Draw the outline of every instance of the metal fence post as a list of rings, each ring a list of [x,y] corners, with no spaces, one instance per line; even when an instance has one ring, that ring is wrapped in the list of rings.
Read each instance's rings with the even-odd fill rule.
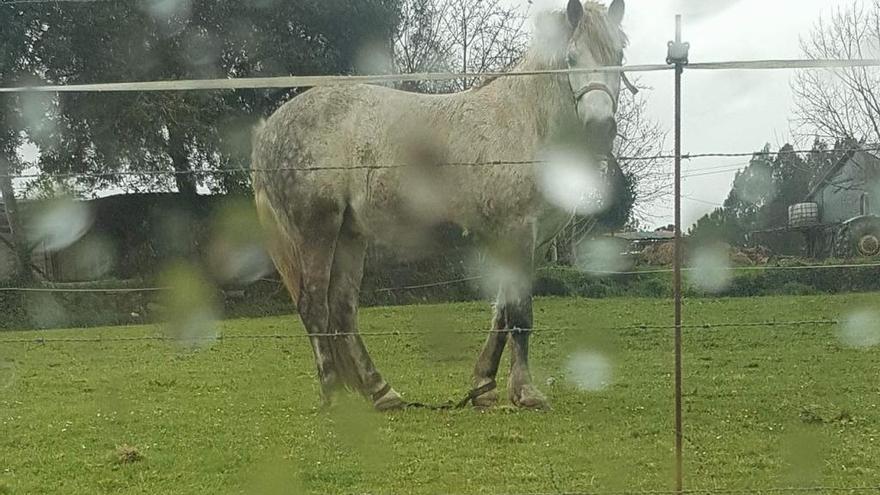
[[[682,247],[681,202],[682,195],[681,186],[681,84],[684,67],[688,62],[689,43],[682,43],[682,16],[677,14],[675,41],[669,42],[667,63],[675,65],[675,165],[674,178],[675,188],[674,195],[675,209],[674,268],[674,310],[675,314],[674,345],[675,360],[674,371],[675,391],[675,486],[678,493],[683,493],[683,432],[682,409],[682,265],[683,258]]]

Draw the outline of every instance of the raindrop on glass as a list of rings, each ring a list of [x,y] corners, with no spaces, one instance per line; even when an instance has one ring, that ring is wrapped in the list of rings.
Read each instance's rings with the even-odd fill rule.
[[[880,312],[873,310],[862,310],[849,315],[842,321],[838,330],[838,338],[846,347],[861,348],[865,348],[874,347],[880,344]]]
[[[633,266],[633,260],[625,254],[627,243],[616,239],[599,239],[587,240],[579,243],[576,249],[577,261],[577,267],[582,271],[600,276],[630,270]]]
[[[587,155],[561,151],[549,154],[546,158],[546,162],[538,165],[539,174],[538,184],[546,200],[558,208],[583,215],[597,214],[604,210],[608,191],[608,186],[602,172],[601,164],[592,159]]]
[[[610,360],[600,353],[592,351],[583,351],[572,354],[569,358],[566,365],[567,380],[582,390],[592,392],[601,391],[605,389],[610,385],[612,377],[612,366]]]
[[[33,243],[38,244],[38,248],[51,252],[61,250],[68,247],[85,235],[91,226],[93,218],[90,209],[85,203],[67,199],[59,199],[40,206],[31,222],[31,227],[28,236]]]
[[[692,256],[690,269],[688,275],[690,281],[697,289],[710,293],[718,293],[723,291],[728,288],[732,280],[732,275],[728,252],[724,249],[720,247],[713,247],[711,248],[703,248],[699,250]]]

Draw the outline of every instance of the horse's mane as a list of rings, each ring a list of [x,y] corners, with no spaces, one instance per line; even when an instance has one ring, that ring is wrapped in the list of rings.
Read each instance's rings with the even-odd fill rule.
[[[618,52],[627,46],[629,40],[619,26],[613,25],[608,19],[606,6],[594,1],[586,1],[584,5],[584,15],[577,30],[588,33],[592,50],[601,63],[609,65],[618,63],[615,57]],[[570,29],[564,11],[553,11],[539,14],[533,46],[524,54],[518,62],[512,65],[512,70],[544,69],[563,68],[564,54],[561,52],[565,45],[549,51],[545,45],[559,45],[558,40],[547,40],[558,37],[558,33],[541,32],[545,30],[556,31]],[[501,77],[496,75],[484,78],[472,87],[472,91],[478,91]]]

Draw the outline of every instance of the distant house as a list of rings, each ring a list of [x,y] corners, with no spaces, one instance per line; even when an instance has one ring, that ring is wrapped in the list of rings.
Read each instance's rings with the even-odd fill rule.
[[[819,223],[826,224],[842,223],[859,216],[880,215],[880,158],[863,151],[848,152],[839,160],[831,165],[812,186],[805,202],[818,204]]]
[[[653,231],[627,232],[614,234],[610,236],[628,242],[628,247],[627,251],[631,253],[639,253],[649,246],[653,245],[666,243],[674,239],[674,232],[663,228]]]

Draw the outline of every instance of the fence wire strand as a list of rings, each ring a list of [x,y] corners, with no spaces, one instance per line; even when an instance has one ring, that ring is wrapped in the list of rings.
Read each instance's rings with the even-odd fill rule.
[[[80,84],[0,87],[0,93],[52,92],[143,92],[168,91],[225,90],[287,88],[302,88],[322,86],[335,86],[357,84],[377,84],[394,82],[435,81],[481,78],[490,78],[553,75],[567,75],[575,73],[614,73],[671,71],[676,67],[666,64],[645,64],[637,65],[499,72],[452,72],[362,75],[290,76],[149,81]],[[757,70],[865,68],[880,67],[880,59],[828,59],[812,60],[806,59],[774,60],[764,60],[693,63],[683,67],[688,70]]]
[[[439,332],[416,330],[322,333],[309,334],[305,332],[278,334],[219,334],[191,337],[186,337],[169,335],[70,337],[49,337],[41,336],[0,339],[0,344],[102,343],[150,342],[175,342],[180,343],[242,341],[285,341],[316,338],[341,338],[359,336],[367,338],[374,337],[404,337],[434,335],[440,333],[459,335],[518,334],[524,333],[549,334],[563,334],[587,331],[645,331],[668,330],[676,327],[669,325],[663,325],[634,323],[629,325],[609,326],[557,326],[539,329],[525,329],[519,328],[479,330],[454,330]],[[838,325],[840,321],[832,319],[817,320],[775,321],[728,323],[700,323],[681,325],[685,329],[695,329],[704,330],[742,328],[772,328],[813,326],[813,327]]]
[[[288,171],[295,172],[327,172],[357,170],[372,171],[415,167],[411,164],[354,165],[336,165],[301,167],[191,169],[178,170],[164,169],[122,170],[110,172],[73,172],[0,174],[0,178],[13,179],[74,179],[78,178],[107,179],[118,177],[180,176],[190,175],[211,175],[275,173]],[[817,150],[796,149],[767,152],[698,153],[682,155],[682,160],[690,160],[712,158],[749,157],[757,158],[791,154],[810,154]],[[444,162],[431,164],[444,167],[489,167],[541,165],[553,162],[541,159],[526,159],[522,160],[493,160],[469,162]],[[688,178],[737,172],[733,164],[703,169],[692,169],[683,174],[682,178]],[[615,158],[619,161],[653,161],[675,159],[674,154],[662,154],[639,156],[621,156]],[[825,150],[829,153],[880,152],[880,146],[868,146],[857,148],[846,148]],[[748,164],[736,164],[741,168]]]
[[[99,288],[30,287],[0,287],[0,292],[45,293],[104,293],[108,294],[119,293],[158,292],[171,290],[171,287]],[[880,262],[863,263],[816,265],[768,266],[753,266],[731,267],[724,268],[725,271],[794,271],[880,268]],[[372,289],[363,291],[373,293],[388,293],[419,290],[482,281],[485,276],[470,276],[459,278],[429,283]],[[630,276],[664,274],[671,274],[673,269],[655,269],[624,271],[606,271],[586,270],[580,272],[587,275],[600,276]],[[682,272],[692,272],[702,270],[695,267],[682,268]],[[266,279],[262,281],[282,284],[279,280]]]

